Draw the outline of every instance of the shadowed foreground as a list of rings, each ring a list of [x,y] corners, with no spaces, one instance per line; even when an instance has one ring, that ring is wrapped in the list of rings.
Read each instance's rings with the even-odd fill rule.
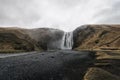
[[[93,64],[94,58],[94,53],[92,52],[86,52],[68,51],[49,51],[47,52],[37,53],[37,52],[33,54],[29,54],[18,56],[2,58],[0,60],[0,80],[81,80],[85,74],[85,73],[89,67]]]
[[[111,51],[113,50],[104,51],[100,50],[102,51],[96,51],[96,59],[93,66],[89,68],[85,75],[83,80],[120,80],[120,52],[118,51],[113,51],[115,50]]]

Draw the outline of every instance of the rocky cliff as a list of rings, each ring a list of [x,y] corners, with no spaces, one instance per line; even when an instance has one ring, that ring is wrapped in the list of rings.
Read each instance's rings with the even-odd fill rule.
[[[60,44],[61,46],[61,40],[64,32],[60,30],[56,29],[48,28],[37,28],[39,29],[35,29],[27,30],[26,32],[31,38],[37,42],[37,45],[36,46],[45,50],[54,49],[60,49],[61,48]]]
[[[3,52],[14,51],[12,52],[17,51],[28,51],[41,50],[56,49],[60,49],[60,47],[61,39],[63,35],[63,31],[62,31],[55,29],[47,28],[31,29],[14,28],[13,28],[0,28],[0,51]]]
[[[119,49],[120,47],[120,25],[85,25],[81,27],[78,27],[75,31],[74,29],[73,35],[74,33],[74,44],[73,49],[81,50],[82,49],[110,49],[114,50],[115,49]]]

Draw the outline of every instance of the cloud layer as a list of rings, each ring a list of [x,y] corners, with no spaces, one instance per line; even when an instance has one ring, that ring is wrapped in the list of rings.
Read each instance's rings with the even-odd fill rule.
[[[61,29],[67,31],[71,31],[77,27],[84,24],[97,24],[95,23],[102,24],[119,24],[120,22],[120,4],[120,0],[0,0],[0,26],[17,26],[27,28],[33,28],[48,27]]]

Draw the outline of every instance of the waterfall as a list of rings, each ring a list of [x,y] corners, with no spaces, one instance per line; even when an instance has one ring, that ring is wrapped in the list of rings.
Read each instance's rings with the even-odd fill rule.
[[[64,34],[62,40],[61,49],[72,49],[73,43],[73,32],[64,32]]]

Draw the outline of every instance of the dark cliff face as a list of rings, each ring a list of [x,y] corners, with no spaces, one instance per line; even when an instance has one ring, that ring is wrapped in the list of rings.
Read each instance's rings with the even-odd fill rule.
[[[37,42],[36,46],[37,44],[37,47],[41,48],[40,47],[45,50],[52,49],[60,49],[60,46],[62,38],[64,32],[60,30],[48,28],[41,28],[37,29],[30,30],[27,32],[30,36],[30,37]]]
[[[73,33],[73,39],[74,43],[73,48],[75,48],[82,44],[82,41],[88,37],[86,36],[90,36],[88,35],[93,31],[94,32],[91,28],[87,28],[89,27],[85,25],[83,26],[81,26],[74,30]]]
[[[77,50],[82,49],[101,49],[108,48],[113,49],[120,48],[120,42],[119,44],[120,40],[120,34],[119,36],[120,32],[120,25],[86,25],[79,27],[75,30],[74,30],[73,34],[74,40],[74,44],[73,49],[79,49]]]

